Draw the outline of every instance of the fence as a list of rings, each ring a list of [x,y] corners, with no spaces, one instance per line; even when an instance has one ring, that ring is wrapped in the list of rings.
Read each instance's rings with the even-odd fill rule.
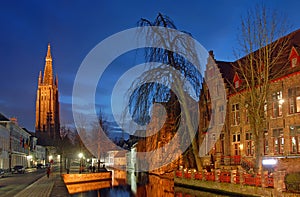
[[[261,187],[262,185],[262,178],[260,174],[254,174],[240,173],[235,170],[230,171],[226,171],[216,170],[212,172],[203,171],[199,172],[200,171],[190,170],[185,169],[183,170],[178,170],[175,172],[175,176],[179,178],[190,179],[200,180],[207,181],[212,181],[224,183],[230,183],[248,185],[252,186]],[[274,179],[272,175],[265,175],[264,178],[265,187],[270,187],[274,188]]]

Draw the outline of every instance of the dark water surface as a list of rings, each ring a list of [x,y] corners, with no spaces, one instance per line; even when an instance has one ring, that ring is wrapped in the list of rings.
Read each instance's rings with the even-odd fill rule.
[[[73,197],[135,197],[197,197],[218,197],[229,196],[227,195],[215,194],[213,193],[180,187],[174,186],[174,181],[170,179],[160,177],[155,175],[141,174],[131,173],[123,171],[118,171],[114,170],[113,173],[113,180],[110,182],[108,187],[100,183],[98,185],[98,189],[88,190],[88,185],[78,190],[83,190],[87,189],[88,191],[77,193],[70,195]],[[93,182],[93,187],[97,189],[97,182]]]

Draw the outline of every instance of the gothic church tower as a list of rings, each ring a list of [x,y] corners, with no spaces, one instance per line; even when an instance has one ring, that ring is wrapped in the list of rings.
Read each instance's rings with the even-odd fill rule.
[[[52,63],[51,48],[49,43],[46,57],[45,62],[44,74],[42,77],[42,73],[40,70],[38,81],[38,85],[36,101],[36,121],[35,126],[36,134],[38,138],[39,144],[46,145],[54,145],[55,140],[59,138],[60,132],[59,104],[58,99],[58,80],[57,75],[54,80],[53,74]]]

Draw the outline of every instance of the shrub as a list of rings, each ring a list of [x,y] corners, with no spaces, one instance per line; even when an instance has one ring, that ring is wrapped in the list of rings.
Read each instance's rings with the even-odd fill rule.
[[[294,192],[300,192],[300,172],[296,172],[294,173],[290,173],[285,176],[285,182],[287,190]]]

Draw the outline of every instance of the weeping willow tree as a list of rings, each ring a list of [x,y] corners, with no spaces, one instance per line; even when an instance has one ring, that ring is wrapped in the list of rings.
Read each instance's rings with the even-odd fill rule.
[[[130,96],[128,109],[134,121],[141,125],[147,125],[151,119],[149,114],[151,106],[155,103],[163,103],[167,113],[171,113],[173,121],[172,130],[175,134],[178,128],[183,125],[185,132],[180,138],[179,146],[189,141],[191,142],[189,150],[194,157],[195,164],[194,168],[201,169],[202,165],[199,155],[199,146],[195,136],[198,128],[198,123],[193,121],[193,119],[198,119],[198,107],[197,103],[199,100],[203,79],[199,71],[201,69],[192,64],[184,57],[188,56],[197,61],[199,54],[196,53],[194,43],[186,39],[186,36],[178,35],[174,38],[169,34],[168,29],[160,30],[154,28],[150,31],[140,33],[146,34],[146,41],[153,46],[159,44],[165,47],[157,48],[145,48],[145,58],[148,68],[139,78],[135,80],[130,91]],[[138,22],[138,26],[143,27],[163,27],[171,29],[177,29],[173,21],[168,17],[159,13],[153,22],[146,19],[142,19]],[[191,100],[196,100],[195,105],[191,106],[187,104]],[[176,53],[177,48],[184,52],[180,55]],[[194,89],[195,94],[193,95],[189,92],[190,88]],[[137,84],[141,84],[141,82],[145,82],[137,88],[135,88]],[[168,50],[165,48],[171,48],[175,50]],[[185,85],[187,81],[190,86]]]
[[[242,102],[247,111],[247,115],[249,119],[250,128],[255,142],[255,165],[256,171],[262,171],[262,158],[264,154],[264,132],[268,130],[267,125],[267,108],[270,94],[269,93],[272,80],[277,78],[283,74],[285,67],[286,61],[283,57],[289,49],[289,37],[283,37],[289,28],[286,18],[278,15],[275,11],[269,10],[264,6],[257,5],[254,9],[250,9],[247,13],[246,16],[241,19],[240,31],[238,35],[239,45],[237,51],[247,56],[241,58],[240,54],[236,53],[237,58],[240,58],[239,60],[234,63],[234,67],[241,81],[241,88],[236,88],[233,83],[233,88],[239,93]]]

